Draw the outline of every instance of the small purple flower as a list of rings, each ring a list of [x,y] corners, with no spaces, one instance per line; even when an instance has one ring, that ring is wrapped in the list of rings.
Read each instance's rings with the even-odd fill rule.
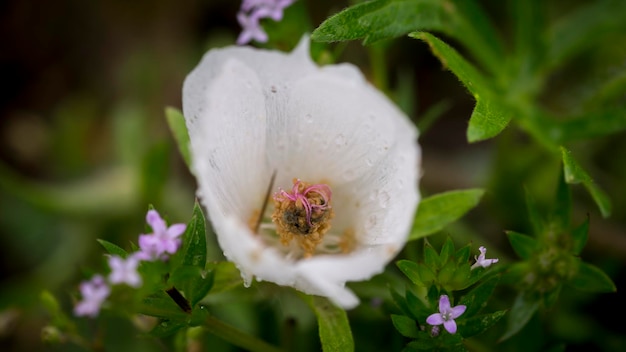
[[[276,21],[282,20],[284,9],[292,4],[296,0],[244,0],[237,15],[237,19],[243,29],[237,40],[237,45],[242,45],[254,40],[260,42],[266,42],[268,38],[266,33],[263,30],[260,24],[260,20],[264,18],[270,18]]]
[[[496,258],[492,259],[486,259],[485,256],[486,252],[486,248],[484,246],[480,246],[482,247],[479,247],[480,255],[477,257],[475,256],[476,263],[473,264],[471,268],[472,270],[478,267],[482,267],[485,268],[489,267],[492,264],[496,263],[500,260]]]
[[[439,325],[443,324],[445,329],[451,334],[455,334],[457,330],[457,326],[455,320],[454,320],[464,313],[466,309],[466,305],[459,305],[451,308],[449,299],[447,295],[441,295],[439,302],[439,313],[435,313],[429,316],[426,320],[427,323],[431,325]]]
[[[168,255],[176,253],[182,242],[179,237],[185,232],[186,225],[181,223],[171,225],[169,228],[156,210],[151,210],[147,212],[146,221],[151,227],[154,233],[148,234],[143,234],[139,236],[139,243],[140,251],[134,256],[141,260],[146,260],[150,261],[158,259],[162,260],[167,259]]]
[[[110,256],[108,261],[111,272],[108,278],[110,283],[117,284],[125,283],[133,287],[137,287],[141,286],[142,282],[141,278],[137,271],[137,268],[139,264],[139,258],[133,255],[126,258],[126,260],[118,256]]]
[[[81,283],[79,288],[83,300],[77,303],[74,309],[74,314],[77,316],[83,316],[96,317],[99,313],[102,304],[110,293],[110,289],[101,275],[96,275],[89,281],[84,281]]]

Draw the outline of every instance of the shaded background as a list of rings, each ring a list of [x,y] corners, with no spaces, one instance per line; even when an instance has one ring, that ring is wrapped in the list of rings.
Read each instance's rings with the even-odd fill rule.
[[[223,0],[161,1],[89,1],[70,0],[54,1],[5,1],[0,4],[0,268],[0,350],[38,350],[44,347],[38,338],[49,318],[38,302],[42,288],[58,296],[65,310],[70,311],[79,280],[103,267],[103,251],[94,239],[101,238],[125,246],[144,230],[144,215],[149,203],[177,222],[187,221],[193,205],[195,182],[183,164],[164,119],[164,106],[181,107],[181,82],[207,49],[233,44],[240,30],[235,18],[240,2]],[[465,131],[474,101],[451,73],[444,71],[423,42],[401,38],[364,49],[358,42],[313,47],[319,61],[325,62],[324,49],[339,54],[337,60],[356,63],[372,81],[371,55],[383,55],[388,63],[388,92],[415,121],[424,125],[429,116],[439,116],[421,136],[424,174],[420,186],[425,195],[458,188],[483,187],[488,191],[481,205],[460,223],[446,230],[459,243],[486,244],[505,261],[514,259],[502,230],[528,230],[522,194],[525,185],[546,208],[551,200],[559,165],[513,126],[494,140],[471,145],[466,142]],[[560,313],[550,320],[559,322],[549,327],[550,334],[581,348],[626,349],[622,328],[609,323],[601,314],[626,310],[619,290],[624,287],[624,263],[626,256],[625,211],[626,141],[624,132],[604,138],[579,142],[569,146],[599,183],[612,197],[615,211],[610,219],[602,219],[587,193],[575,186],[575,222],[582,222],[588,213],[591,219],[590,242],[582,257],[606,270],[618,284],[618,293],[592,296],[564,296]],[[553,111],[569,112],[597,81],[626,69],[626,53],[624,32],[599,34],[596,49],[584,53],[550,77],[543,101]],[[304,30],[310,31],[330,15],[349,5],[348,1],[301,1],[287,10],[283,23],[265,23],[271,40],[267,46],[289,51]],[[501,1],[481,1],[505,38],[511,35],[510,15]],[[546,5],[546,16],[551,22],[584,2],[554,1]],[[129,323],[112,317],[107,323],[121,340],[136,340],[137,333]],[[358,350],[369,348],[359,344],[359,335],[368,336],[372,327],[351,312]],[[127,345],[123,342],[106,348],[157,348],[157,343],[140,339]],[[249,329],[271,340],[279,333],[250,325]],[[381,336],[402,342],[389,323]],[[255,319],[263,322],[271,307],[261,306]],[[211,247],[213,258],[220,258],[219,248]],[[233,319],[245,325],[249,314]],[[276,331],[284,324],[277,320]],[[431,239],[436,244],[443,235]]]

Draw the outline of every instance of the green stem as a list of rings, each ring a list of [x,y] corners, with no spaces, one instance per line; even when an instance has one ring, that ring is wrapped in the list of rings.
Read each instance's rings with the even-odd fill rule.
[[[382,91],[387,94],[389,93],[388,80],[388,76],[386,62],[386,56],[385,54],[387,46],[386,43],[377,43],[367,47],[369,54],[370,61],[372,73],[372,77],[373,83],[376,87]]]
[[[281,350],[240,330],[219,320],[211,316],[207,318],[202,326],[209,332],[217,336],[234,345],[253,352],[280,352]]]

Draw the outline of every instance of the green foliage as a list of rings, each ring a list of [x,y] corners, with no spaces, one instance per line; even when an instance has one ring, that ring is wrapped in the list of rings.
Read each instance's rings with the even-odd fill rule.
[[[391,294],[395,303],[404,315],[391,314],[391,318],[394,326],[400,334],[413,340],[406,345],[405,350],[451,350],[464,349],[463,340],[482,333],[490,328],[506,314],[505,310],[481,315],[477,314],[485,308],[499,281],[500,275],[489,275],[490,270],[479,267],[472,270],[468,261],[470,246],[466,245],[457,251],[452,240],[449,236],[438,253],[428,242],[424,246],[424,263],[419,263],[407,260],[400,260],[396,264],[415,286],[407,287],[404,297],[392,289]],[[441,328],[438,332],[426,323],[427,316],[438,312],[440,295],[449,295],[451,302],[455,292],[463,292],[456,305],[466,305],[466,311],[456,321],[458,328],[457,334],[450,334]]]
[[[305,300],[309,305],[315,314],[317,318],[319,330],[319,335],[323,351],[354,351],[354,343],[347,315],[345,311],[331,303],[326,297],[310,296],[304,296]]]
[[[182,157],[188,168],[191,168],[190,140],[188,134],[184,117],[181,111],[175,108],[171,107],[167,107],[165,110],[166,119],[168,124],[177,144],[180,153]]]
[[[478,189],[470,189],[468,190],[450,191],[435,195],[422,200],[417,211],[411,232],[409,236],[409,240],[413,240],[421,238],[437,232],[441,230],[447,225],[457,220],[477,205],[485,191]]]
[[[570,184],[582,183],[589,192],[595,201],[604,217],[608,217],[611,212],[611,205],[610,200],[606,194],[596,185],[588,174],[576,161],[568,150],[562,147],[561,150],[563,161],[563,167],[565,175],[565,181]]]

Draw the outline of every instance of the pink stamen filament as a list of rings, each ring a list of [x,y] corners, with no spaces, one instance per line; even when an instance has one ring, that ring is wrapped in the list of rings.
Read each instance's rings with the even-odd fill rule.
[[[305,209],[307,222],[309,226],[312,226],[311,219],[313,209],[324,210],[329,208],[329,202],[332,195],[332,192],[329,186],[324,184],[318,184],[312,185],[304,189],[302,193],[299,192],[299,186],[301,182],[299,179],[294,184],[290,193],[280,189],[280,191],[274,195],[274,199],[281,201],[288,199],[292,201],[297,203],[299,200]],[[306,196],[309,193],[316,193],[322,197],[324,204],[311,204]]]

